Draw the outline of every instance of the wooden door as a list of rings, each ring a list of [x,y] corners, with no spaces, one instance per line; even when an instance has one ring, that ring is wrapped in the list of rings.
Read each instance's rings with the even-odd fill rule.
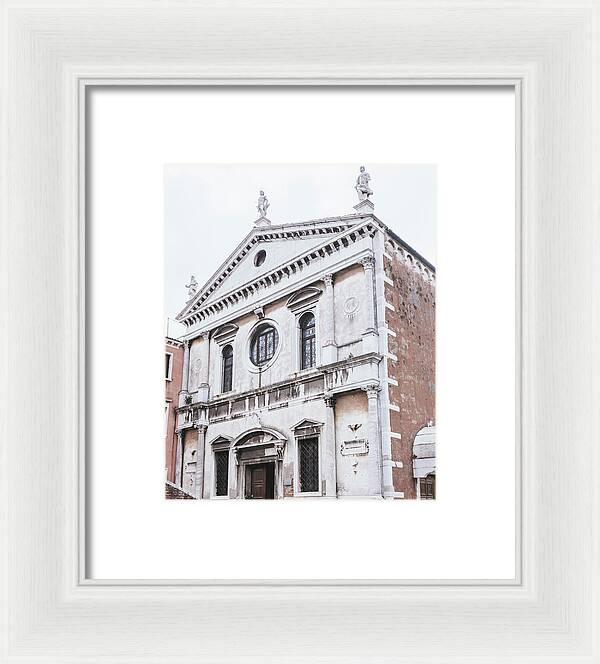
[[[266,499],[266,467],[263,465],[251,466],[251,488],[250,497],[254,499]]]

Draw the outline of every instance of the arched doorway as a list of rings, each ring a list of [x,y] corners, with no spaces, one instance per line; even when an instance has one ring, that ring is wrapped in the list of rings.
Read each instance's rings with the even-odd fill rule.
[[[283,497],[283,460],[285,452],[286,439],[280,432],[270,429],[253,429],[242,434],[234,441],[233,448],[236,467],[236,497],[246,499],[274,499]]]

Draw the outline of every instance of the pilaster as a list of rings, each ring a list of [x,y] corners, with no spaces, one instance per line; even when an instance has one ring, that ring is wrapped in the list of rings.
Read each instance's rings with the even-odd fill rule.
[[[322,475],[325,482],[325,495],[328,497],[336,497],[337,493],[336,443],[335,426],[335,397],[332,395],[325,397],[325,421],[323,433],[324,443],[322,453],[322,460],[323,470]]]
[[[375,261],[372,254],[364,257],[360,261],[364,271],[364,291],[365,313],[365,328],[362,334],[363,344],[363,353],[378,352],[378,334],[375,310],[374,279],[374,271]]]
[[[176,432],[177,436],[176,459],[175,478],[175,484],[181,488],[183,479],[182,477],[183,455],[184,452],[183,447],[183,437],[184,433],[183,430],[179,430]]]
[[[196,458],[195,495],[196,499],[202,499],[203,497],[204,478],[205,442],[207,426],[203,424],[195,424],[196,428],[198,432]]]
[[[230,499],[234,499],[238,497],[238,474],[239,462],[237,454],[237,450],[233,444],[230,448],[229,455],[228,482],[228,496]]]
[[[325,274],[323,278],[325,289],[323,300],[322,313],[323,325],[322,364],[330,364],[337,361],[337,347],[335,339],[335,311],[334,288],[334,278],[332,274]]]
[[[200,353],[199,357],[200,363],[198,379],[198,389],[197,400],[200,402],[206,403],[210,397],[209,378],[210,346],[209,332],[202,332],[200,336],[202,340],[200,344]]]
[[[375,454],[374,462],[378,470],[379,484],[379,495],[383,495],[384,488],[381,441],[379,433],[379,394],[381,388],[377,385],[373,384],[361,388],[366,392],[368,403],[368,414],[367,429],[369,445],[369,450]]]
[[[182,386],[181,390],[179,394],[179,406],[185,405],[189,387],[189,374],[190,352],[190,341],[186,339],[183,343],[184,347],[184,351],[182,375]]]
[[[211,485],[214,480],[215,471],[214,466],[214,459],[211,446],[206,443],[206,431],[204,437],[205,444],[204,447],[204,456],[203,454],[204,461],[203,466],[204,470],[203,485],[203,497],[207,499],[211,497],[212,488]]]

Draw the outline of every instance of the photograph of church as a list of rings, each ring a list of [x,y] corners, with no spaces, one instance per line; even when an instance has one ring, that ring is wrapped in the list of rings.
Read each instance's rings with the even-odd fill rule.
[[[376,212],[377,177],[374,170],[356,166],[347,190],[349,214],[276,222],[270,211],[277,206],[268,186],[255,189],[256,213],[249,211],[246,236],[232,237],[224,226],[217,240],[234,251],[213,258],[200,240],[189,263],[197,259],[194,275],[181,282],[188,290],[175,317],[182,333],[168,340],[165,376],[167,387],[166,413],[174,413],[167,427],[166,456],[167,498],[208,499],[368,498],[389,499],[435,499],[435,266],[405,242]],[[200,274],[209,259],[223,259],[213,274]],[[387,191],[387,197],[393,206],[394,191]]]

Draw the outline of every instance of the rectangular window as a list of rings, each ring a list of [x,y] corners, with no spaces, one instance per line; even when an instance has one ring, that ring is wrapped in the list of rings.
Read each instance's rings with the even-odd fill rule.
[[[314,327],[303,330],[302,349],[302,358],[301,369],[307,369],[315,366],[316,352],[315,344]]]
[[[228,477],[229,455],[229,450],[215,452],[215,462],[216,484],[216,496],[228,496]]]
[[[224,363],[223,376],[223,387],[222,392],[228,392],[232,390],[232,358],[227,358]]]
[[[298,440],[299,481],[299,491],[303,493],[312,492],[317,492],[319,488],[319,459],[318,438],[307,438]]]
[[[168,381],[172,379],[172,369],[173,355],[170,353],[166,353],[165,356],[165,377]]]
[[[266,353],[265,360],[272,357],[274,353],[275,348],[274,339],[274,330],[270,329],[266,334]]]

